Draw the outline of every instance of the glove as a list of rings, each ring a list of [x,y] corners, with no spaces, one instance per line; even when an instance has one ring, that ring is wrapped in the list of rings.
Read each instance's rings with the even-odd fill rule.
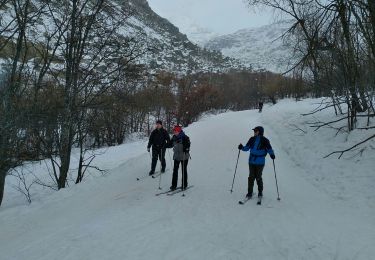
[[[244,146],[241,144],[239,144],[238,147],[239,150],[242,150]]]
[[[275,155],[273,154],[270,155],[271,159],[275,160],[273,159],[275,159]]]
[[[148,147],[147,146],[147,151],[150,152],[150,148]]]
[[[189,148],[184,148],[183,151],[184,153],[188,153],[189,152]]]

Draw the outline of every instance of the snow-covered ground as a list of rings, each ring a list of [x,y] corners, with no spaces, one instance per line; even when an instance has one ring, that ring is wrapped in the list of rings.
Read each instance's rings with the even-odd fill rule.
[[[311,111],[320,100],[297,101],[285,100],[274,106],[266,105],[262,114],[255,111],[230,112],[204,118],[185,129],[192,142],[192,159],[189,163],[189,184],[195,186],[186,191],[186,196],[154,196],[158,192],[158,180],[150,178],[137,182],[136,178],[148,172],[150,159],[145,149],[145,141],[108,149],[108,155],[98,165],[106,163],[110,169],[109,173],[44,197],[28,206],[18,206],[13,203],[14,197],[5,194],[5,207],[0,208],[0,245],[1,259],[162,259],[373,259],[375,252],[375,210],[374,141],[366,144],[362,156],[356,151],[339,160],[335,157],[322,158],[326,153],[345,147],[365,138],[366,133],[360,135],[355,131],[349,135],[335,135],[335,131],[329,128],[315,132],[303,123],[318,119],[325,120],[331,117],[328,111],[309,117],[301,117],[301,113]],[[259,206],[253,200],[242,206],[237,203],[245,195],[248,172],[247,154],[241,153],[233,194],[229,193],[240,141],[244,144],[252,133],[251,128],[257,125],[263,125],[276,153],[276,165],[281,201],[276,201],[277,197],[272,162],[268,157],[263,175],[265,185],[263,205]],[[167,191],[171,180],[171,160],[167,153],[167,174],[162,177],[162,188]]]

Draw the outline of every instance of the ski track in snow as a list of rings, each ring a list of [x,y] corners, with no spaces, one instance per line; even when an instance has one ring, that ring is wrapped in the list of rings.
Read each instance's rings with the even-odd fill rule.
[[[373,207],[352,207],[350,201],[340,200],[319,188],[306,178],[308,174],[285,148],[290,139],[284,138],[282,130],[272,129],[272,124],[284,120],[277,112],[277,107],[271,108],[267,106],[261,115],[255,111],[231,112],[205,118],[185,129],[192,142],[192,158],[188,167],[190,185],[195,186],[186,191],[186,197],[181,197],[181,193],[171,196],[162,195],[157,197],[159,179],[147,178],[138,182],[136,178],[149,171],[150,156],[145,153],[118,166],[105,176],[53,194],[46,199],[27,206],[19,206],[0,210],[0,243],[1,259],[142,259],[355,259],[372,259],[375,254],[375,224]],[[248,170],[248,153],[241,152],[233,194],[230,190],[237,156],[237,144],[246,143],[255,125],[263,125],[276,153],[276,165],[281,201],[276,200],[277,196],[272,161],[267,157],[263,176],[265,189],[262,205],[258,207],[256,198],[241,206],[237,203],[246,194]],[[162,189],[168,190],[171,179],[171,161],[166,154],[168,172],[162,176]]]

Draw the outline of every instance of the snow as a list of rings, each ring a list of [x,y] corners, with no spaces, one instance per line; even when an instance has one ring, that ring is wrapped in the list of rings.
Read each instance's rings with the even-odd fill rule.
[[[5,70],[4,67],[5,69],[6,60],[7,59],[0,58],[0,74],[2,74],[6,71]]]
[[[255,28],[242,29],[231,34],[215,37],[206,43],[205,48],[221,51],[223,55],[240,60],[243,64],[250,65],[256,70],[263,69],[278,73],[282,73],[288,70],[295,63],[295,59],[293,56],[293,47],[283,42],[282,36],[287,31],[290,26],[290,22],[279,22]]]
[[[144,153],[147,141],[139,137],[140,132],[129,137],[129,139],[125,144],[113,147],[97,149],[87,153],[85,157],[95,156],[93,163],[91,165],[99,168],[105,172],[101,173],[92,168],[88,169],[84,179],[84,183],[88,180],[95,179],[105,176],[125,162],[137,157]],[[52,174],[52,166],[49,160],[45,160],[39,162],[29,163],[22,167],[17,168],[13,174],[17,176],[17,172],[25,174],[26,178],[25,178],[27,185],[33,185],[31,191],[31,198],[33,202],[39,202],[43,201],[43,198],[55,192],[52,189],[35,184],[31,184],[36,181],[42,182],[44,184],[54,186]],[[16,206],[25,204],[25,196],[16,190],[14,187],[18,186],[18,178],[12,175],[9,175],[6,180],[5,193],[6,199],[3,201],[2,208],[12,208]],[[77,167],[79,160],[79,149],[73,149],[71,159],[70,176],[68,180],[70,185],[74,185],[77,171]]]
[[[108,149],[108,153],[97,164],[106,164],[110,169],[109,173],[44,197],[28,206],[12,206],[12,198],[5,194],[6,207],[0,208],[0,249],[3,259],[227,259],[372,259],[375,254],[374,185],[373,162],[375,158],[373,141],[365,145],[366,149],[362,156],[354,156],[358,151],[347,155],[339,161],[336,157],[322,158],[326,153],[348,146],[365,137],[366,133],[341,134],[335,138],[335,130],[327,128],[315,132],[304,124],[308,121],[331,118],[330,110],[307,118],[299,115],[315,108],[321,100],[310,99],[298,102],[284,100],[274,106],[266,105],[262,114],[254,110],[207,116],[185,129],[192,142],[192,158],[188,165],[189,181],[194,187],[186,191],[186,196],[154,196],[158,191],[158,181],[150,178],[137,182],[136,178],[149,172],[150,158],[145,150],[145,140]],[[259,207],[254,200],[242,206],[237,203],[246,192],[248,154],[241,153],[233,193],[229,192],[231,185],[238,151],[237,146],[240,142],[245,143],[252,133],[251,128],[257,125],[263,125],[276,153],[276,165],[281,201],[276,201],[277,197],[272,162],[268,156],[263,174],[265,186],[263,204]],[[162,178],[162,188],[167,191],[171,180],[170,152],[166,155],[168,172]],[[295,131],[296,125],[304,131]]]
[[[180,31],[184,34],[186,34],[190,41],[202,47],[204,47],[204,44],[211,39],[220,35],[208,28],[198,25],[196,21],[192,19],[188,16],[184,15],[171,14],[171,15],[166,16],[166,18],[179,28]]]

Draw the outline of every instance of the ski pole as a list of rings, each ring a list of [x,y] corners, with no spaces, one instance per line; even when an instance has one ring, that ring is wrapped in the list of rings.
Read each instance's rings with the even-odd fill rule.
[[[159,183],[159,190],[163,189],[161,187],[161,178],[162,172],[160,169]],[[161,153],[162,157],[161,159],[162,161],[165,155],[164,149],[162,147],[162,155]],[[162,169],[162,164],[161,167]]]
[[[185,193],[184,183],[185,185],[184,181],[185,177],[184,179],[184,160],[181,161],[182,165],[181,164],[182,172],[182,189],[183,193],[182,196],[184,197],[185,195],[184,191]],[[184,155],[182,159],[184,159],[185,155],[185,152]]]
[[[170,152],[168,149],[168,153],[171,165],[171,169],[173,169],[173,161],[170,154]]]
[[[146,175],[138,177],[137,178],[136,180],[139,181],[149,176],[147,173]],[[152,164],[152,160],[150,152],[148,152],[148,153],[150,157],[151,162]]]
[[[240,153],[241,150],[239,149],[237,160],[235,168],[235,170],[232,184],[231,193],[233,192],[233,187],[235,179],[237,168],[239,159]]]
[[[280,200],[278,185],[276,174],[275,163],[273,158],[273,165],[274,169],[275,177],[276,184],[278,197],[277,200],[281,201]]]

